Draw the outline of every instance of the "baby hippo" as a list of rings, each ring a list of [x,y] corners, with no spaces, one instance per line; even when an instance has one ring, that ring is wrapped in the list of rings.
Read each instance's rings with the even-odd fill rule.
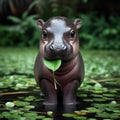
[[[42,92],[44,95],[44,104],[47,105],[56,105],[58,102],[58,93],[62,93],[62,100],[63,104],[68,105],[76,104],[76,95],[77,89],[81,83],[84,77],[84,66],[83,62],[82,57],[79,50],[79,41],[77,29],[81,28],[81,23],[80,19],[75,19],[74,22],[65,17],[54,17],[45,22],[41,19],[40,18],[37,22],[38,27],[41,29],[40,50],[36,59],[34,71],[35,73],[35,78],[37,82],[37,83],[40,87]],[[44,59],[51,61],[53,61],[59,59],[62,61],[60,67],[55,72],[53,77],[53,71],[46,67],[44,63]],[[55,77],[57,82],[59,85],[57,83],[57,88],[56,90],[54,86],[54,82],[53,78]]]

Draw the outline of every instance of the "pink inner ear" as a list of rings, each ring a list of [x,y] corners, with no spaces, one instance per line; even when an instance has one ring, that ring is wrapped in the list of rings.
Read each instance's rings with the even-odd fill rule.
[[[42,28],[45,23],[42,19],[38,19],[37,24],[39,28]]]
[[[82,26],[81,20],[79,19],[75,19],[74,23],[77,30],[78,29]]]

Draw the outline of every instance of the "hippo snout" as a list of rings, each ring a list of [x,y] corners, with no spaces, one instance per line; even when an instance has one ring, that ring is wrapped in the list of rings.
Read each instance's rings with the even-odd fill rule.
[[[64,40],[54,40],[50,43],[49,44],[49,50],[53,52],[65,52],[69,49],[68,45],[69,46]]]
[[[50,50],[53,51],[63,51],[63,52],[67,50],[67,46],[63,44],[64,45],[59,45],[51,44],[50,46]]]
[[[57,43],[51,42],[53,43],[49,43],[49,44],[45,46],[45,55],[44,53],[45,57],[45,58],[50,59],[63,59],[61,60],[69,59],[70,56],[71,58],[71,54],[69,54],[73,52],[73,49],[71,45],[65,43],[59,44],[61,43]],[[67,59],[66,57],[67,55]]]

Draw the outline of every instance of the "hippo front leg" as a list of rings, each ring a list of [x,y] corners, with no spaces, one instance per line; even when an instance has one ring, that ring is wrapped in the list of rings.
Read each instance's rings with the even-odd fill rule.
[[[65,86],[63,90],[63,104],[68,105],[73,105],[77,104],[76,99],[76,95],[77,89],[79,86],[80,82],[77,80],[75,80],[71,82],[66,85]]]
[[[46,105],[56,105],[57,103],[57,96],[56,91],[53,85],[52,86],[52,82],[51,84],[48,80],[45,79],[41,80],[41,85],[40,83],[41,89],[44,94],[45,99],[43,104]]]

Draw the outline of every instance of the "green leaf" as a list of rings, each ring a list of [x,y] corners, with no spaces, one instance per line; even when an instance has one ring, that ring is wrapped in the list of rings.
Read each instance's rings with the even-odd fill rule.
[[[6,118],[10,118],[11,114],[10,112],[4,112],[3,111],[2,116]]]
[[[102,85],[100,83],[96,83],[94,86],[95,91],[96,90],[98,90],[102,89]]]
[[[65,117],[75,117],[77,115],[70,113],[63,113],[62,116]]]
[[[48,116],[52,116],[53,112],[52,111],[48,111],[47,114]]]
[[[75,114],[80,116],[90,114],[88,113],[92,113],[86,110],[82,110],[80,111],[74,111]]]
[[[42,115],[40,115],[36,117],[38,118],[36,119],[40,119],[38,120],[42,119],[42,120],[46,117]]]
[[[22,18],[23,20],[27,18],[28,17],[28,13],[29,12],[25,11],[22,16]]]
[[[57,71],[56,70],[60,68],[58,67],[60,67],[62,62],[60,61],[62,60],[58,59],[53,61],[51,61],[44,59],[44,63],[47,68],[53,71]]]
[[[27,110],[34,109],[36,107],[32,105],[28,105],[24,107],[26,111]]]
[[[15,23],[21,23],[21,19],[20,19],[17,17],[12,16],[8,16],[8,19]]]
[[[33,96],[29,96],[24,99],[26,101],[32,101],[36,98]]]
[[[44,63],[47,68],[53,71],[53,76],[55,89],[57,89],[57,85],[55,84],[58,84],[59,86],[59,84],[56,79],[55,76],[54,72],[59,69],[59,68],[61,65],[62,61],[59,59],[52,61],[51,61],[44,59]]]
[[[26,106],[30,104],[29,102],[19,101],[15,101],[15,105],[19,107],[22,106]]]
[[[53,118],[44,118],[41,120],[53,120]]]

